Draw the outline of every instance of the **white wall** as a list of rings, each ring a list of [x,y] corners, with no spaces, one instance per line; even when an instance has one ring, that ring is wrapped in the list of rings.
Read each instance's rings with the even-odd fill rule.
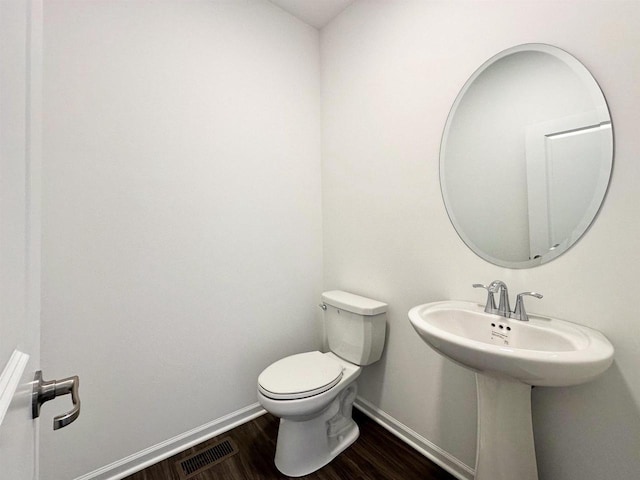
[[[503,279],[513,293],[528,290],[543,292],[546,298],[530,305],[528,310],[578,322],[603,331],[616,347],[616,362],[602,378],[583,386],[568,388],[536,388],[533,392],[533,417],[541,480],[600,480],[606,478],[636,478],[640,469],[640,327],[634,296],[639,287],[640,257],[638,251],[640,190],[636,187],[640,173],[639,150],[640,98],[637,94],[640,6],[639,2],[439,1],[358,1],[322,30],[324,288],[343,288],[390,303],[387,349],[382,361],[362,372],[359,394],[468,465],[473,466],[476,428],[475,385],[473,375],[429,350],[410,327],[406,311],[417,304],[443,299],[485,300],[483,291],[471,289],[471,283]],[[438,175],[439,142],[450,106],[467,78],[488,58],[507,47],[528,42],[550,43],[571,52],[587,66],[600,84],[608,100],[614,124],[615,164],[607,199],[594,225],[570,252],[548,264],[528,270],[507,270],[484,262],[463,245],[448,220],[440,194]]]
[[[74,478],[256,402],[256,377],[265,366],[284,355],[315,348],[319,337],[317,306],[321,285],[320,94],[318,32],[265,1],[62,1],[45,1],[43,245],[43,365],[47,379],[79,374],[83,413],[77,422],[54,433],[49,429],[50,417],[71,407],[67,397],[48,404],[42,422],[41,480]]]

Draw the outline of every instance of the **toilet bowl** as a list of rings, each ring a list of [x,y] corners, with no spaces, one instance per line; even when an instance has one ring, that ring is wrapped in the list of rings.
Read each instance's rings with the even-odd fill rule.
[[[264,378],[269,369],[279,367],[277,362],[264,371],[258,384],[258,399],[262,406],[273,415],[281,418],[278,434],[275,459],[276,467],[284,474],[293,477],[303,476],[320,468],[328,463],[357,439],[360,431],[351,417],[351,409],[357,393],[356,378],[360,375],[361,368],[343,360],[332,353],[308,352],[288,357],[282,360],[302,361],[310,366],[314,360],[324,360],[317,363],[333,362],[340,371],[336,383],[324,390],[325,385],[317,385],[321,392],[310,395],[306,392],[298,392],[301,398],[276,399],[266,396],[275,393],[265,389],[271,385]],[[291,385],[295,385],[295,378],[290,377]],[[291,398],[296,395],[289,392]]]
[[[266,410],[280,419],[275,458],[275,465],[285,476],[298,477],[312,473],[327,464],[355,441],[359,435],[358,427],[352,418],[352,408],[357,392],[357,380],[362,367],[380,359],[384,343],[386,323],[386,304],[345,292],[333,291],[323,293],[323,307],[327,324],[328,343],[331,351],[326,353],[314,351],[289,356],[277,361],[265,369],[258,378],[258,400]]]

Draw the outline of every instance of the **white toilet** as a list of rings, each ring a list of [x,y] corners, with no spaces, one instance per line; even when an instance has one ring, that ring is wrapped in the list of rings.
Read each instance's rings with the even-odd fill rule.
[[[258,400],[267,411],[280,418],[275,458],[275,465],[283,474],[293,477],[299,477],[315,471],[327,464],[356,440],[359,434],[358,427],[352,418],[352,407],[357,391],[356,380],[360,373],[361,367],[379,360],[383,349],[385,337],[387,304],[342,291],[330,291],[322,294],[322,298],[329,351],[327,354],[316,351],[293,355],[277,361],[265,369],[258,378]]]

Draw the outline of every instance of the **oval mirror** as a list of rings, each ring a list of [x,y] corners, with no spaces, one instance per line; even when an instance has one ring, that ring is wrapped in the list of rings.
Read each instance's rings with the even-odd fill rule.
[[[575,58],[563,50],[545,44],[525,44],[505,50],[484,63],[468,80],[455,100],[445,126],[440,153],[440,179],[443,198],[450,218],[459,236],[477,255],[497,265],[513,268],[527,268],[550,261],[569,249],[585,232],[597,214],[607,189],[613,161],[613,140],[611,120],[603,93],[587,69]]]

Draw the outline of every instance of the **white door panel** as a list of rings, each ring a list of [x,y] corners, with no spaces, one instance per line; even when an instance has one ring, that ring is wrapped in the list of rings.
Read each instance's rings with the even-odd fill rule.
[[[41,0],[0,0],[0,372],[0,469],[2,478],[17,480],[38,479],[37,445],[38,425],[31,417],[31,383],[35,372],[39,367],[40,324],[39,299],[40,258],[39,229],[40,116],[41,60]]]

